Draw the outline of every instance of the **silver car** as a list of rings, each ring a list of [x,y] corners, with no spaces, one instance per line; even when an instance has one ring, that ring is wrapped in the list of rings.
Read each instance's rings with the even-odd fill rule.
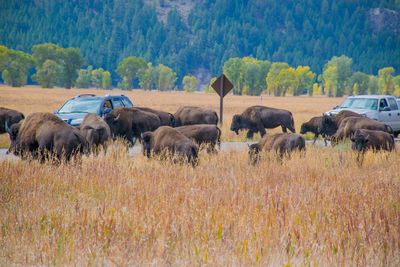
[[[347,97],[345,101],[341,104],[335,107],[331,110],[325,113],[326,114],[336,115],[338,113],[343,110],[349,110],[357,113],[362,114],[369,118],[382,122],[392,127],[393,130],[396,134],[400,132],[400,102],[395,97],[387,95],[361,95],[357,96],[353,96]]]

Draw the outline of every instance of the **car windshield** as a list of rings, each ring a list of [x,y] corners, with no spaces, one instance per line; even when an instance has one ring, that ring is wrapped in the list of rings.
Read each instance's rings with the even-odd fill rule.
[[[378,105],[378,101],[377,99],[369,98],[347,98],[340,106],[340,108],[362,109],[377,110]]]
[[[59,111],[58,113],[64,114],[67,113],[98,113],[98,110],[101,104],[102,100],[98,98],[84,98],[80,99],[72,99],[67,102]]]

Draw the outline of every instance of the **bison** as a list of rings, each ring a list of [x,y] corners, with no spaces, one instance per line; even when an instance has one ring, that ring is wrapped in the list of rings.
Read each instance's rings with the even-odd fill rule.
[[[365,117],[348,117],[343,119],[338,130],[336,132],[332,137],[332,142],[331,140],[332,145],[336,145],[340,141],[346,138],[350,138],[351,136],[356,130],[361,129],[377,130],[386,132],[393,133],[393,131],[391,127],[381,122]]]
[[[111,130],[113,137],[121,137],[125,139],[133,146],[135,143],[137,138],[140,138],[141,134],[148,131],[153,131],[160,127],[161,123],[159,116],[149,112],[144,111],[134,108],[118,108],[105,115],[104,120],[109,126]]]
[[[172,155],[174,158],[174,160],[178,160],[179,162],[186,161],[194,166],[198,165],[198,147],[187,137],[174,128],[167,126],[162,126],[153,132],[146,132],[142,134],[142,151],[145,156],[150,157],[151,153],[161,156],[162,158],[166,158],[168,155]]]
[[[87,142],[77,129],[69,125],[56,116],[50,113],[43,113],[42,112],[30,114],[21,124],[19,129],[14,129],[18,132],[17,135],[9,136],[12,138],[11,143],[13,144],[12,151],[15,154],[21,156],[23,159],[30,156],[34,159],[38,159],[42,162],[48,158],[54,158],[59,162],[63,160],[69,161],[74,156],[86,152],[87,146]]]
[[[365,117],[365,116],[354,112],[349,110],[342,110],[336,115],[323,115],[321,132],[326,133],[330,133],[330,137],[331,136],[337,131],[341,124],[344,119],[348,117]]]
[[[175,121],[175,125],[173,126],[177,127],[186,125],[203,124],[210,124],[217,125],[219,120],[218,116],[216,112],[210,109],[200,107],[188,106],[183,106],[178,109],[174,115]]]
[[[312,117],[308,122],[303,123],[301,126],[300,134],[304,134],[308,132],[310,132],[314,134],[314,139],[313,143],[314,145],[317,139],[320,134],[324,139],[325,146],[327,146],[327,137],[331,136],[337,131],[330,129],[330,131],[323,131],[323,116]]]
[[[20,120],[18,123],[13,123],[9,128],[7,123],[6,122],[5,128],[9,135],[10,143],[10,145],[8,151],[5,153],[8,154],[13,152],[13,148],[15,147],[18,134],[19,130],[21,125],[24,120]]]
[[[155,114],[158,116],[159,116],[160,120],[161,126],[169,126],[174,127],[175,123],[175,119],[173,114],[166,112],[145,107],[134,107],[137,109],[147,112]]]
[[[6,133],[7,132],[6,127],[11,127],[12,124],[17,123],[25,118],[23,114],[23,113],[20,112],[15,110],[2,107],[0,107],[0,134]]]
[[[111,132],[110,128],[106,122],[102,118],[95,114],[91,113],[85,116],[81,125],[80,126],[80,131],[88,143],[91,150],[97,151],[100,145],[106,150],[106,143],[111,137]]]
[[[364,153],[368,150],[378,151],[381,150],[391,151],[395,149],[395,145],[394,136],[386,132],[373,130],[363,129],[357,129],[351,137],[352,145],[352,149],[358,152],[357,160],[361,166],[364,157]]]
[[[245,110],[241,115],[237,114],[233,116],[231,125],[230,129],[239,135],[239,130],[248,129],[247,136],[248,139],[252,139],[255,132],[260,132],[262,138],[266,133],[265,128],[269,129],[274,128],[280,126],[282,127],[282,131],[286,133],[288,128],[291,132],[295,133],[294,120],[291,112],[286,110],[273,108],[262,106],[251,106]]]
[[[250,163],[254,164],[258,162],[260,158],[260,151],[272,151],[276,153],[281,160],[285,154],[290,155],[291,152],[296,150],[301,151],[305,151],[305,139],[301,135],[293,133],[275,133],[277,134],[268,135],[264,136],[258,143],[253,144],[249,146],[249,159]]]
[[[175,128],[177,130],[181,133],[187,137],[191,139],[200,146],[204,144],[207,146],[207,152],[210,153],[216,152],[215,145],[217,145],[220,149],[220,142],[221,132],[220,128],[215,125],[203,124],[194,125],[182,126]]]

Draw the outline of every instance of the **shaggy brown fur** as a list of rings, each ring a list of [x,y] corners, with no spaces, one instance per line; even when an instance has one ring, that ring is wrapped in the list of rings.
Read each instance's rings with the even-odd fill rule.
[[[33,113],[26,118],[21,125],[15,143],[13,150],[15,154],[22,156],[22,158],[29,156],[43,161],[48,157],[53,157],[59,161],[64,160],[68,161],[73,156],[84,152],[87,147],[86,141],[79,131],[79,130],[67,124],[56,116],[50,113]]]
[[[84,136],[88,144],[91,149],[96,149],[100,146],[106,147],[106,143],[111,137],[111,132],[110,128],[106,122],[102,118],[95,114],[87,114],[84,119],[80,127],[81,134]]]
[[[161,124],[160,119],[157,115],[137,109],[133,108],[118,108],[105,115],[104,120],[109,126],[111,130],[112,135],[115,137],[119,136],[127,140],[133,146],[137,138],[139,138],[142,133],[149,131],[153,131],[157,129]]]
[[[216,112],[210,109],[200,107],[188,106],[183,106],[178,109],[174,115],[175,121],[175,127],[184,126],[184,125],[205,124],[210,124],[217,125],[218,123],[218,116]]]
[[[305,151],[305,140],[302,136],[298,134],[288,133],[275,133],[277,134],[268,135],[264,136],[259,142],[260,143],[252,144],[249,148],[249,159],[252,164],[254,164],[258,162],[260,158],[260,151],[273,151],[281,158],[286,154],[290,155],[291,152],[296,150],[301,151]]]
[[[293,117],[292,113],[289,111],[281,109],[277,109],[263,106],[251,106],[245,110],[241,115],[237,114],[233,116],[231,125],[230,129],[238,134],[240,130],[244,129],[248,129],[247,138],[252,139],[254,134],[255,133],[259,132],[263,138],[266,133],[265,128],[269,129],[274,128],[281,126],[283,132],[287,132],[287,128],[288,129],[295,134],[295,129]]]
[[[7,131],[6,127],[11,127],[12,124],[17,123],[25,118],[23,114],[24,113],[22,113],[18,111],[2,107],[0,107],[0,134],[6,133]]]
[[[165,158],[168,155],[172,155],[178,159],[178,161],[184,160],[190,163],[194,166],[198,164],[198,147],[187,137],[174,128],[167,126],[163,126],[152,132],[147,132],[142,135],[142,150],[144,155],[150,157],[151,153],[156,155],[160,155]]]
[[[191,139],[200,146],[201,145],[207,145],[207,153],[212,153],[216,152],[215,145],[217,145],[220,149],[220,143],[221,131],[216,125],[202,124],[193,125],[183,126],[175,128],[177,130],[181,133],[187,137]]]
[[[175,124],[175,122],[174,115],[170,113],[145,107],[135,107],[135,108],[143,111],[152,113],[158,116],[159,116],[160,120],[161,126],[169,126],[173,127]]]
[[[383,123],[366,117],[348,117],[343,119],[336,133],[332,137],[332,145],[336,145],[338,142],[350,137],[356,130],[361,129],[377,130],[392,133],[392,128]]]

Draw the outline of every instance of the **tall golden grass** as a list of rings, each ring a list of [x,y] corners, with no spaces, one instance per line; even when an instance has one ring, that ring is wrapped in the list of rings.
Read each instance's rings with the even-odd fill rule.
[[[297,154],[281,163],[266,154],[257,166],[248,165],[246,151],[208,155],[202,151],[199,166],[195,168],[146,159],[142,156],[128,157],[123,146],[116,142],[105,155],[84,157],[81,164],[60,165],[40,164],[34,161],[0,160],[0,265],[150,265],[271,266],[355,266],[400,266],[400,150],[393,153],[367,153],[363,167],[356,164],[356,155],[348,149],[308,146],[306,156]],[[39,89],[25,89],[12,96],[8,88],[0,93],[0,105],[4,105],[3,96],[12,97],[26,106],[14,106],[27,113],[54,107],[60,96],[78,93],[56,89],[47,104]],[[332,105],[332,100],[309,98],[265,98],[265,104],[287,103],[283,107],[293,111],[298,127],[301,116],[316,115]],[[208,105],[206,100],[214,101],[214,96],[198,95],[190,103],[191,95],[172,93],[155,93],[144,105],[158,107],[156,96],[163,104],[181,97],[183,104]],[[231,105],[226,99],[228,114],[232,114],[258,101],[257,98],[237,98],[230,95]],[[129,95],[139,105],[147,93],[134,92]],[[226,135],[229,118],[227,114],[223,130]],[[173,111],[176,106],[166,106],[162,109]],[[31,98],[29,92],[39,92]],[[308,104],[301,108],[299,102]],[[40,103],[31,102],[33,97]]]

